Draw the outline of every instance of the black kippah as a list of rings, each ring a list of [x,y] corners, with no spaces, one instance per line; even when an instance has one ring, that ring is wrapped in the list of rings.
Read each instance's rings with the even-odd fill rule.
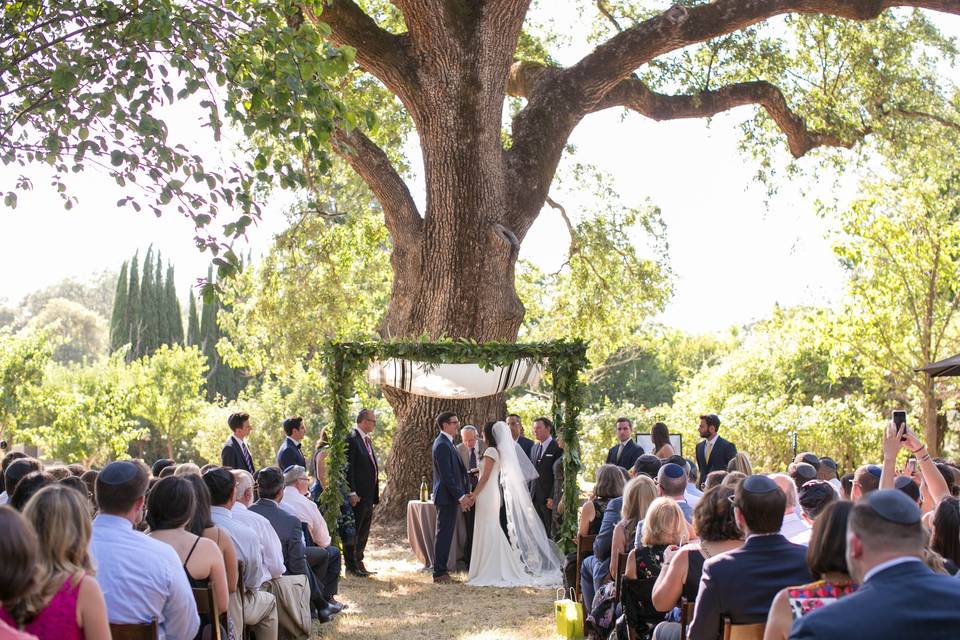
[[[801,462],[796,465],[795,471],[796,475],[805,481],[816,479],[817,475],[816,469],[810,464],[805,462]]]
[[[815,468],[818,468],[820,465],[820,460],[814,453],[803,453],[801,458],[802,462],[809,464]]]
[[[762,475],[751,475],[744,479],[741,484],[742,490],[746,492],[760,494],[778,490],[778,486],[773,480],[766,476]]]
[[[107,464],[98,475],[98,481],[107,485],[121,485],[131,481],[137,476],[137,466],[133,463],[129,461],[118,461]]]
[[[895,489],[885,489],[871,492],[866,498],[867,505],[880,517],[892,523],[904,525],[918,524],[921,520],[921,513],[917,504],[906,495],[903,491]]]
[[[895,480],[895,488],[904,493],[909,497],[916,502],[920,497],[920,490],[917,484],[913,480],[912,478],[905,476],[898,476]]]

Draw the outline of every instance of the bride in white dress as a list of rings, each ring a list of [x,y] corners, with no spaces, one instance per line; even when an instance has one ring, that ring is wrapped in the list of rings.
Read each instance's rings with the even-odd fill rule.
[[[528,482],[538,476],[535,469],[513,440],[508,426],[502,421],[484,429],[488,447],[482,456],[481,473],[475,492],[475,522],[468,584],[475,586],[499,586],[506,587],[559,585],[562,581],[563,557],[558,547],[548,537],[530,498]],[[500,524],[501,487],[506,508],[509,539],[505,536]]]

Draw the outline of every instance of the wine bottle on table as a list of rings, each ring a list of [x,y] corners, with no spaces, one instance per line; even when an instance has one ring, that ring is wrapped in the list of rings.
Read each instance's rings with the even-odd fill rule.
[[[426,477],[422,475],[422,481],[420,487],[420,502],[428,502],[430,498],[430,495],[427,483],[426,482]]]

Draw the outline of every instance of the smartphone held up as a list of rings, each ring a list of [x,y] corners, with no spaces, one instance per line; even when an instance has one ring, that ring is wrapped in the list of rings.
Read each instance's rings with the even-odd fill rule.
[[[901,432],[900,440],[905,442],[906,438],[905,428],[906,422],[906,410],[893,410],[892,415],[892,420],[898,432]]]

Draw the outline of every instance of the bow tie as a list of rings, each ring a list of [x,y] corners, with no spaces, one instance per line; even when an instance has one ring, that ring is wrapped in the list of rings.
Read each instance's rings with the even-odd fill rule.
[[[301,443],[296,443],[295,446],[297,449],[301,449]]]

